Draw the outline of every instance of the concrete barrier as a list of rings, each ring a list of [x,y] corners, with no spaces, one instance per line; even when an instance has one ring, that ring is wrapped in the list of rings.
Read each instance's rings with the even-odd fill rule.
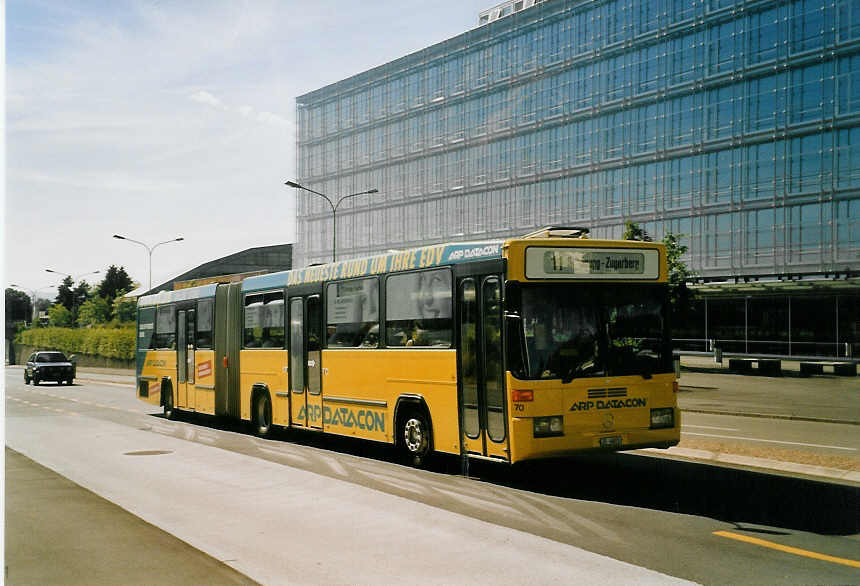
[[[852,361],[809,361],[800,363],[800,373],[807,376],[825,373],[825,368],[831,369],[834,375],[843,376],[857,376],[857,363]]]
[[[729,358],[729,369],[738,372],[751,373],[755,365],[759,374],[769,376],[782,376],[781,364],[782,360],[771,358]]]

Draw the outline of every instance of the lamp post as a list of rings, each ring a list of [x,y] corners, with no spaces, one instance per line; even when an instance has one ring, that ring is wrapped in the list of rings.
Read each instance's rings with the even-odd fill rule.
[[[178,237],[170,240],[159,242],[151,246],[144,243],[115,233],[112,238],[124,240],[138,244],[146,248],[149,256],[148,273],[148,290],[151,290],[152,262],[152,254],[155,248],[163,244],[175,242],[184,241],[184,237]]]
[[[369,190],[351,194],[339,198],[335,203],[330,198],[324,194],[291,181],[286,181],[285,185],[292,188],[304,190],[324,198],[330,206],[332,213],[333,232],[332,239],[332,262],[336,262],[336,219],[337,209],[344,200],[361,195],[378,193],[378,189],[374,188]]]
[[[31,322],[35,322],[37,318],[38,312],[37,308],[38,292],[47,289],[54,285],[48,285],[35,289],[31,289],[14,283],[10,283],[10,287],[16,288],[25,292],[30,296],[32,308]]]

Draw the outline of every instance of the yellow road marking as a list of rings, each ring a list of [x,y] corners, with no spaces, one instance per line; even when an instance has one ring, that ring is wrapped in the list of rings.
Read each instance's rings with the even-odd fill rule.
[[[753,537],[734,533],[727,531],[717,531],[712,534],[720,536],[788,553],[796,555],[820,560],[843,565],[860,568],[860,561],[832,556],[788,546],[783,545]]]

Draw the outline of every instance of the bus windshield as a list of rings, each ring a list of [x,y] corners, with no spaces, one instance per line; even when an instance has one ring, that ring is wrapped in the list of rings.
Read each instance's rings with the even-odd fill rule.
[[[671,346],[666,323],[667,287],[660,284],[591,284],[574,286],[557,284],[523,286],[521,290],[522,355],[524,363],[517,374],[529,379],[561,379],[565,382],[584,377],[639,375],[648,378],[655,373],[672,372]]]

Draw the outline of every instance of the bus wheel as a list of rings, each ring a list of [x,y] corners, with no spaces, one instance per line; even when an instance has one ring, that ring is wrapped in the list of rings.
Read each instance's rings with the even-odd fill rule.
[[[430,452],[430,427],[427,418],[421,413],[417,411],[411,411],[403,418],[403,422],[401,430],[401,439],[407,458],[407,462],[416,467],[421,467],[425,464]]]
[[[271,402],[268,393],[262,392],[257,397],[253,410],[255,434],[260,437],[266,437],[270,434],[272,427],[272,411]]]
[[[176,408],[174,408],[173,401],[172,390],[168,390],[165,395],[163,402],[163,407],[164,417],[169,420],[175,420],[177,416]]]

